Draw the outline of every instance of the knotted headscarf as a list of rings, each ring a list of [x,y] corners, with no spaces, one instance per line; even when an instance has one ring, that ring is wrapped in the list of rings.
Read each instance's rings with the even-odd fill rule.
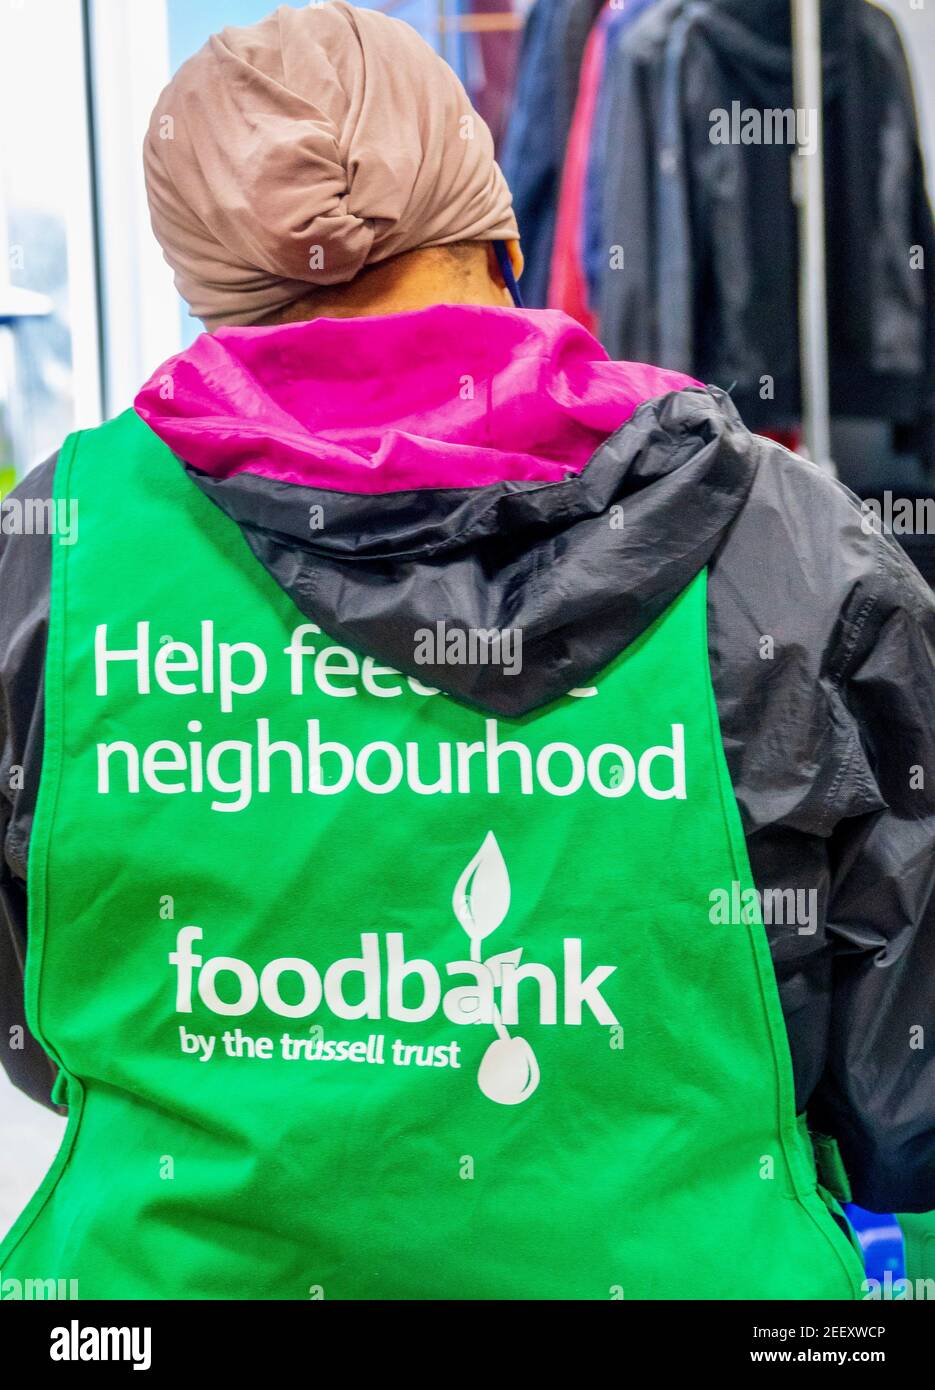
[[[507,239],[518,235],[509,190],[495,161],[491,136],[454,72],[407,23],[335,0],[297,10],[284,5],[255,26],[224,29],[183,65],[158,99],[144,143],[144,165],[153,229],[191,312],[211,328],[220,322],[247,324],[304,296],[310,286],[348,282],[365,266],[412,249],[462,241]]]

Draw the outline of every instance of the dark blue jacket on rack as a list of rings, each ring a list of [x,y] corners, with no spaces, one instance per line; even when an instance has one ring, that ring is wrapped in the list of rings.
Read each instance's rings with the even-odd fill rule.
[[[546,306],[561,171],[576,98],[581,61],[590,30],[601,7],[601,0],[536,0],[525,26],[512,116],[499,161],[512,191],[525,260],[522,288],[524,302],[529,308]]]

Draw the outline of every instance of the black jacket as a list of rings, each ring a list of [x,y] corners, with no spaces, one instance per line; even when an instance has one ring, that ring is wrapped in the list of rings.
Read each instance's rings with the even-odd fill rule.
[[[801,418],[798,307],[798,233],[786,123],[763,125],[760,142],[741,143],[737,124],[728,143],[712,141],[714,112],[758,115],[794,110],[789,0],[661,0],[629,28],[608,54],[605,101],[611,135],[603,201],[603,246],[623,248],[623,265],[604,269],[599,289],[600,336],[611,357],[655,362],[728,387],[747,424],[756,430],[791,424]],[[825,185],[831,406],[835,415],[877,417],[911,428],[910,440],[929,465],[935,461],[935,242],[911,81],[899,34],[890,16],[865,0],[822,0]]]
[[[404,669],[411,663],[396,638],[435,607],[439,565],[447,565],[445,590],[466,623],[478,616],[486,627],[533,603],[539,641],[524,645],[524,676],[512,684],[492,667],[415,671],[475,705],[515,713],[582,683],[631,640],[705,563],[709,565],[709,649],[725,749],[758,887],[815,892],[818,909],[813,932],[774,924],[768,931],[793,1058],[798,1108],[839,1141],[857,1201],[878,1211],[935,1209],[935,920],[935,606],[932,595],[897,544],[868,525],[851,493],[778,445],[750,435],[723,394],[691,388],[647,402],[598,451],[581,475],[556,484],[504,483],[484,488],[369,496],[291,490],[242,473],[220,483],[190,469],[194,481],[240,524],[257,557],[324,630]],[[0,1020],[5,1038],[23,1024],[23,965],[27,932],[27,858],[43,745],[43,676],[51,549],[49,535],[0,535],[0,905]],[[4,1048],[3,1062],[16,1085],[49,1104],[51,1066],[29,1037],[23,1050]],[[629,540],[600,560],[608,499],[625,499]],[[324,495],[331,510],[328,534],[308,543],[306,508]],[[49,497],[55,458],[31,473],[15,495]]]

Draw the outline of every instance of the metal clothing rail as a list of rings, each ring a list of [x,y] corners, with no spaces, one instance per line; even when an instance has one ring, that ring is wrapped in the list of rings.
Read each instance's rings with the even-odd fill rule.
[[[466,33],[511,32],[522,29],[524,22],[523,16],[515,12],[503,11],[439,17],[437,24],[439,30]]]
[[[825,227],[822,65],[820,0],[791,0],[792,20],[794,106],[796,110],[809,112],[810,121],[796,123],[798,129],[805,125],[813,130],[814,147],[808,152],[799,145],[793,160],[793,195],[798,207],[799,235],[799,290],[800,366],[804,440],[811,460],[830,473],[837,473],[831,455],[827,310],[826,237]]]

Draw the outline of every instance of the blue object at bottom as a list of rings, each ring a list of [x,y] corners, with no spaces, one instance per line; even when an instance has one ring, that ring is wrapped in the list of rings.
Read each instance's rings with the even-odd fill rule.
[[[892,1282],[906,1277],[905,1248],[902,1230],[895,1215],[875,1213],[853,1204],[848,1204],[844,1206],[845,1214],[860,1243],[864,1256],[867,1279],[876,1279],[883,1285],[887,1271]]]

